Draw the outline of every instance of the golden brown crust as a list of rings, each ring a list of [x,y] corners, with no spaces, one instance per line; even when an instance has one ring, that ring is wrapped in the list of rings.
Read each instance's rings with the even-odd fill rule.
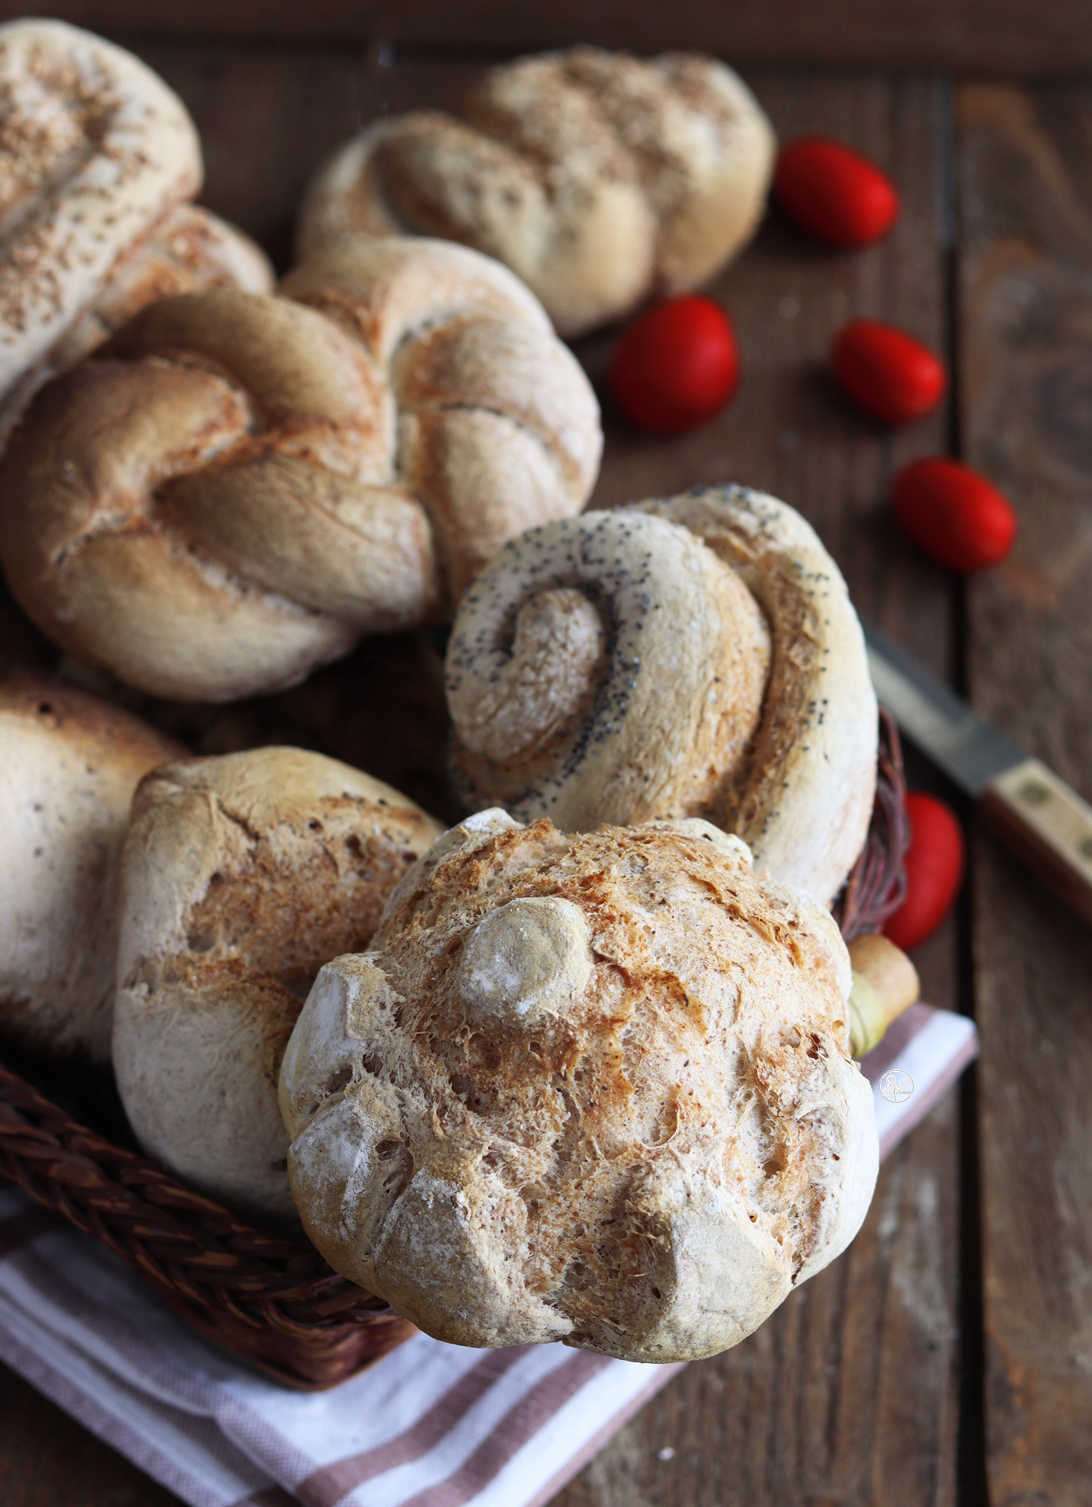
[[[285,1054],[280,1104],[293,1138],[289,1173],[305,1227],[335,1268],[386,1297],[429,1333],[458,1343],[495,1345],[555,1339],[631,1359],[673,1360],[714,1353],[748,1334],[793,1287],[845,1247],[866,1211],[878,1161],[870,1091],[847,1053],[848,956],[828,914],[792,889],[753,878],[745,846],[697,820],[566,837],[544,820],[523,829],[494,811],[449,832],[408,874],[391,900],[368,955],[338,959],[321,973]]]
[[[406,870],[440,830],[436,822],[394,789],[330,758],[291,748],[267,748],[168,765],[141,782],[124,851],[122,917],[113,1053],[119,1089],[133,1128],[146,1149],[210,1194],[242,1207],[287,1215],[293,1213],[284,1166],[285,1139],[276,1104],[276,1085],[282,1051],[316,972],[332,955],[367,946],[387,898]]]
[[[202,165],[195,128],[179,98],[134,56],[94,35],[57,21],[18,20],[0,27],[0,244],[0,400],[4,428],[49,369],[54,353],[103,296],[120,262],[172,208],[193,196],[201,185]]]
[[[136,314],[96,357],[43,390],[4,458],[0,504],[0,552],[14,593],[37,624],[73,654],[154,695],[220,702],[293,684],[370,632],[395,631],[437,620],[498,545],[528,525],[578,510],[595,480],[601,441],[595,396],[576,362],[553,336],[538,304],[505,269],[449,244],[402,240],[329,253],[290,277],[280,298],[227,289],[163,298]]]
[[[648,61],[585,46],[518,60],[491,70],[465,102],[465,122],[428,110],[376,123],[340,150],[313,180],[301,214],[300,241],[305,253],[348,234],[410,233],[440,236],[477,247],[511,266],[542,300],[559,331],[569,336],[625,313],[649,294],[685,291],[710,277],[750,236],[761,212],[773,159],[774,139],[769,123],[737,75],[712,58],[671,53]]]
[[[177,744],[115,706],[41,673],[13,672],[0,677],[0,824],[5,852],[0,870],[0,1022],[4,1031],[28,1045],[55,1055],[82,1050],[100,1062],[108,1061],[113,1000],[120,854],[132,793],[145,772],[183,753]]]

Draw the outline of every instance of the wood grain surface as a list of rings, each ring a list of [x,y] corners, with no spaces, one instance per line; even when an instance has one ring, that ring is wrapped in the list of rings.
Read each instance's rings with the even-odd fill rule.
[[[579,0],[431,0],[200,0],[54,0],[50,13],[92,29],[116,33],[198,35],[265,43],[366,44],[378,39],[415,48],[505,52],[569,45],[574,39],[642,51],[697,47],[743,63],[848,65],[891,68],[956,69],[1021,76],[1069,75],[1092,66],[1092,32],[1083,0],[1041,0],[1032,11],[1027,0],[886,0],[738,0],[732,4],[712,4],[707,0],[598,0],[593,6]],[[0,20],[25,15],[24,6],[4,0]]]
[[[960,139],[963,422],[967,455],[1007,491],[1020,512],[1020,540],[1008,563],[974,585],[969,598],[969,678],[977,708],[1063,776],[1086,799],[1092,797],[1092,706],[1088,695],[1092,660],[1092,206],[1092,88],[1071,86],[1024,92],[1011,87],[965,88],[959,98]],[[1092,933],[984,836],[976,845],[974,876],[977,1010],[982,1046],[980,1088],[988,1471],[991,1500],[1006,1507],[1075,1507],[1092,1499],[1092,1140],[1088,1100],[1092,1074]]]
[[[703,429],[669,442],[641,437],[606,411],[607,449],[595,502],[609,505],[706,481],[738,480],[773,490],[809,516],[843,567],[858,605],[944,676],[953,666],[958,605],[951,580],[912,551],[891,525],[884,499],[892,466],[946,446],[949,420],[944,412],[896,435],[854,410],[835,390],[824,368],[831,337],[850,316],[885,314],[943,351],[950,341],[951,265],[950,96],[943,82],[859,74],[757,71],[751,79],[780,131],[827,130],[871,153],[894,174],[903,192],[904,216],[886,243],[854,256],[821,250],[775,214],[714,290],[732,312],[740,342],[745,380],[737,403]],[[863,1502],[930,1507],[971,1501],[959,1482],[961,1413],[976,1403],[961,1374],[961,1146],[959,1102],[951,1095],[886,1165],[866,1227],[846,1257],[797,1292],[757,1334],[724,1357],[689,1367],[556,1499],[559,1507],[801,1507]],[[208,202],[262,240],[284,266],[290,257],[292,215],[308,171],[355,125],[382,112],[455,99],[481,64],[347,51],[242,50],[218,44],[158,41],[139,48],[194,110],[206,146]],[[360,654],[285,696],[222,711],[181,730],[204,748],[238,747],[261,734],[314,744],[363,764],[420,797],[435,768],[400,774],[384,707],[427,724],[437,714],[427,648],[406,640]],[[68,1507],[87,1502],[159,1507],[172,1498],[72,1424],[8,1372],[0,1389],[0,1475],[9,1507]],[[953,921],[917,957],[928,999],[950,1007],[958,1003],[958,935]],[[585,341],[578,350],[595,380],[601,378],[611,336]],[[410,680],[424,687],[408,713],[397,688]],[[44,1444],[53,1427],[66,1443],[57,1455]],[[442,757],[442,726],[433,745]]]

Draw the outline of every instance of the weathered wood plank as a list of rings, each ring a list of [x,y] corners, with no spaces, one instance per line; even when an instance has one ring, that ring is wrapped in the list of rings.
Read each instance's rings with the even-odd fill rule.
[[[1043,0],[1030,23],[1026,0],[907,0],[881,5],[872,0],[738,0],[734,5],[711,5],[705,0],[678,0],[671,6],[652,0],[604,0],[592,7],[575,0],[465,0],[456,6],[449,0],[313,0],[304,6],[293,0],[158,0],[152,8],[143,0],[54,0],[51,13],[98,31],[208,36],[262,42],[359,43],[381,38],[414,47],[460,50],[523,51],[570,44],[575,40],[645,51],[694,47],[747,63],[971,70],[1019,75],[1069,75],[1092,65],[1092,38],[1082,0]],[[3,0],[0,20],[24,14],[16,0]]]
[[[978,708],[1088,796],[1092,795],[1092,709],[1088,696],[1092,645],[1092,514],[1087,506],[1092,468],[1092,186],[1087,147],[1092,131],[1092,88],[1059,87],[1028,93],[1009,88],[966,88],[960,96],[963,251],[964,428],[968,456],[1009,493],[1021,517],[1021,536],[1009,562],[974,585],[969,597],[969,681]],[[1092,935],[1017,864],[984,838],[977,846],[974,875],[978,1016],[982,1047],[980,1095],[990,1499],[1007,1507],[1087,1503],[1092,1473],[1092,1226],[1092,1139],[1087,1088],[1092,1078]]]

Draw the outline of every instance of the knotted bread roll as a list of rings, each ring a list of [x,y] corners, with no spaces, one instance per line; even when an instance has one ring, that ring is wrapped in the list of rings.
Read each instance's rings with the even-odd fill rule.
[[[0,679],[0,1029],[24,1044],[57,1056],[81,1049],[97,1061],[108,1063],[115,979],[120,854],[134,789],[145,772],[184,753],[180,747],[126,712],[47,675],[16,671]]]
[[[338,958],[322,970],[293,1032],[281,1072],[281,1106],[292,1140],[289,1177],[307,1233],[336,1270],[385,1298],[427,1333],[459,1344],[495,1346],[554,1340],[633,1360],[673,1361],[710,1355],[742,1340],[798,1285],[843,1251],[863,1221],[876,1178],[878,1150],[870,1087],[848,1055],[849,955],[828,913],[801,892],[752,875],[747,847],[699,819],[565,837],[546,820],[523,828],[496,810],[478,815],[446,834],[402,880],[366,955]]]
[[[442,829],[412,802],[380,781],[323,755],[290,748],[265,749],[171,764],[150,775],[137,790],[122,861],[122,901],[113,1055],[118,1087],[130,1122],[143,1148],[207,1194],[247,1210],[293,1216],[285,1164],[287,1137],[277,1108],[277,1080],[283,1048],[318,969],[332,956],[366,947],[394,885]]]
[[[364,633],[402,630],[447,616],[467,581],[504,540],[532,524],[577,511],[596,476],[602,437],[594,394],[576,361],[553,335],[541,307],[507,270],[470,250],[438,242],[400,239],[334,250],[290,276],[280,298],[224,290],[159,300],[123,327],[98,355],[42,391],[10,447],[0,475],[0,552],[13,593],[40,628],[72,654],[149,693],[179,699],[224,701],[289,685],[348,650]]]
[[[838,569],[806,521],[782,501],[743,488],[718,486],[612,513],[593,512],[530,532],[506,546],[472,585],[459,608],[446,657],[447,694],[454,727],[454,761],[468,806],[504,805],[524,821],[547,815],[565,831],[686,816],[702,816],[750,843],[759,867],[829,904],[862,848],[872,811],[877,753],[877,713],[860,626]]]
[[[378,121],[339,150],[313,180],[302,209],[299,237],[304,256],[348,233],[436,235],[473,246],[508,264],[541,299],[559,332],[568,337],[625,314],[650,295],[683,292],[710,278],[750,237],[762,212],[776,148],[772,127],[738,75],[711,57],[669,53],[645,62],[626,54],[581,47],[527,58],[490,70],[465,102],[464,121],[429,110]]]
[[[271,268],[257,248],[232,227],[185,203],[201,187],[202,163],[196,131],[180,99],[150,70],[129,53],[89,33],[56,21],[20,20],[0,26],[0,213],[3,253],[0,263],[0,443],[7,436],[34,391],[53,375],[74,363],[139,307],[162,294],[228,283],[261,292],[271,285]]]

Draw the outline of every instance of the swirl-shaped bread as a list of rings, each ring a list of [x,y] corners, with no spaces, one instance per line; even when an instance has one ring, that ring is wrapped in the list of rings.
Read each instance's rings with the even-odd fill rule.
[[[443,829],[399,792],[359,771],[316,753],[275,747],[167,765],[142,782],[136,794],[122,860],[122,898],[113,1051],[118,1086],[130,1123],[144,1148],[209,1195],[249,1210],[293,1216],[285,1164],[287,1137],[277,1108],[277,1081],[282,1051],[318,969],[332,956],[366,947],[395,883]]]
[[[16,671],[0,677],[0,829],[3,857],[0,867],[0,1027],[8,1035],[47,1054],[63,1055],[79,1049],[103,1064],[109,1061],[115,979],[120,855],[133,793],[144,773],[184,754],[178,745],[119,708],[46,675]]]
[[[506,546],[477,579],[459,607],[446,658],[447,692],[454,728],[454,761],[468,806],[504,805],[524,821],[547,815],[565,831],[686,816],[702,816],[750,843],[759,867],[829,904],[864,844],[874,800],[878,718],[860,626],[838,569],[806,521],[782,501],[743,488],[718,486],[612,513],[593,512],[535,530]]]
[[[847,951],[828,913],[802,893],[752,875],[747,847],[698,819],[566,837],[544,820],[523,829],[497,810],[474,817],[445,835],[405,877],[390,900],[370,953],[337,959],[321,971],[285,1052],[280,1087],[293,1192],[307,1233],[336,1270],[385,1298],[427,1333],[460,1344],[497,1346],[554,1340],[633,1360],[672,1361],[710,1355],[742,1340],[798,1285],[833,1259],[853,1238],[869,1205],[879,1160],[871,1090],[849,1055],[847,1008],[851,969]]]
[[[202,165],[197,133],[180,99],[133,55],[91,34],[57,21],[19,20],[0,26],[0,433],[1,443],[34,391],[51,376],[75,362],[122,320],[162,293],[233,282],[259,292],[269,287],[272,273],[257,247],[213,216],[184,204],[201,187]]]
[[[596,476],[601,440],[595,396],[574,358],[554,336],[539,305],[507,270],[472,251],[440,242],[401,239],[336,249],[289,277],[283,298],[226,290],[162,299],[137,315],[94,357],[41,392],[10,446],[0,474],[0,552],[13,593],[40,628],[73,654],[154,695],[219,702],[288,685],[347,650],[365,633],[408,629],[446,616],[468,580],[505,539],[534,523],[577,511]]]
[[[762,212],[776,143],[770,123],[737,75],[712,57],[669,53],[645,62],[626,54],[579,46],[568,51],[525,58],[489,71],[464,104],[465,121],[435,112],[418,112],[379,121],[341,148],[312,181],[301,215],[300,244],[304,255],[346,234],[425,234],[463,242],[496,257],[512,268],[541,299],[559,332],[569,337],[624,314],[650,295],[683,292],[710,278],[750,237]]]

